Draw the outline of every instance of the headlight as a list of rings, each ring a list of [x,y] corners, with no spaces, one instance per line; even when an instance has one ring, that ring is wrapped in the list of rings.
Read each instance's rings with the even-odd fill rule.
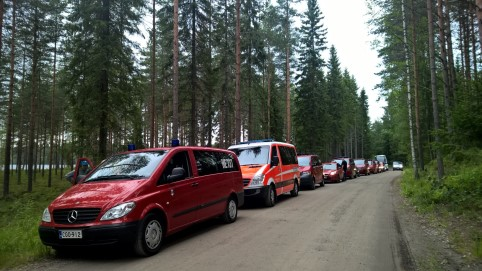
[[[308,175],[312,174],[308,171],[302,171],[300,174],[300,176]]]
[[[51,218],[48,208],[45,208],[43,212],[42,219],[43,222],[51,222]]]
[[[256,174],[253,178],[251,182],[250,186],[261,186],[263,185],[264,175],[265,174]]]
[[[335,172],[331,172],[330,175],[335,175],[337,173]]]
[[[116,206],[112,208],[105,213],[100,220],[110,220],[119,218],[124,216],[134,209],[135,205],[135,203],[131,202],[127,203],[124,203]]]

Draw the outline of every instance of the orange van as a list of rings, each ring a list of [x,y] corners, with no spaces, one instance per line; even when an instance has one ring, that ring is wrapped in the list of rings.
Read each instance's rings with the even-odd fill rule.
[[[300,176],[298,161],[295,147],[291,144],[281,142],[277,142],[269,139],[257,140],[244,142],[237,145],[230,146],[228,149],[234,152],[238,157],[240,163],[243,180],[245,198],[261,198],[266,206],[270,207],[275,205],[277,196],[288,192],[294,197],[298,196]]]

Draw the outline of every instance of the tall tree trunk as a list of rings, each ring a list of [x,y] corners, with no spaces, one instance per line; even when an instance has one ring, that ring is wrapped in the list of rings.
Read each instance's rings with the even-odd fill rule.
[[[174,0],[174,7],[173,30],[173,109],[172,107],[173,115],[173,132],[172,139],[179,139],[179,115],[178,111],[179,87],[179,53],[178,22],[179,18],[178,7],[178,0]]]
[[[56,121],[55,116],[55,105],[56,83],[56,69],[57,47],[57,36],[55,37],[54,48],[53,73],[52,91],[51,100],[51,104],[50,127],[50,138],[49,143],[50,147],[49,152],[49,162],[48,183],[48,187],[51,187],[52,177],[53,154],[54,150],[54,134]],[[57,23],[55,26],[55,35],[57,35]]]
[[[416,21],[415,17],[414,0],[411,0],[412,11],[411,15],[412,33],[412,59],[413,71],[414,91],[415,115],[416,137],[416,141],[418,152],[418,159],[420,170],[424,170],[423,148],[421,138],[420,115],[420,111],[419,104],[420,106],[419,97],[419,78],[418,73],[417,40]],[[418,166],[414,166],[414,175],[415,179],[419,179]]]
[[[100,72],[100,103],[102,106],[100,110],[99,127],[99,132],[98,155],[96,158],[97,163],[101,161],[106,158],[107,154],[108,119],[109,103],[109,75],[108,77],[109,61],[110,61],[108,56],[104,56],[105,58],[105,63]],[[108,42],[110,39],[110,33],[109,26],[111,22],[110,15],[110,0],[102,0],[102,10],[101,19],[104,24],[102,32],[102,38],[103,42]]]
[[[285,16],[285,30],[284,28],[286,40],[285,57],[285,65],[286,65],[285,69],[286,99],[286,142],[289,143],[291,142],[291,119],[290,96],[290,58],[290,42],[291,38],[290,31],[290,25],[289,20],[290,16],[289,11],[289,2],[287,0],[285,9],[286,13]]]
[[[196,27],[197,22],[196,13],[197,3],[196,5],[196,0],[193,0],[192,5],[192,14],[191,29],[192,33],[191,46],[191,118],[189,140],[190,144],[194,146],[197,144],[196,136],[197,134],[197,104],[196,100],[197,78],[197,69],[196,48],[197,44],[196,43],[196,36],[197,32]]]
[[[455,94],[456,78],[456,74],[454,61],[454,57],[452,41],[452,34],[451,25],[452,24],[448,23],[446,24],[447,32],[446,30],[447,36],[447,51],[448,55],[449,75],[449,88],[452,92],[450,94],[451,98],[453,102],[453,107],[457,106],[456,105],[456,101],[457,101]],[[451,22],[450,15],[451,8],[451,4],[450,1],[447,1],[446,4],[447,9],[445,22]]]
[[[445,114],[447,126],[447,132],[452,135],[453,130],[452,107],[452,102],[450,97],[449,80],[449,70],[447,58],[446,41],[445,26],[444,5],[443,0],[437,0],[438,21],[439,31],[440,47],[440,56],[442,64],[443,85],[444,89],[444,100]]]
[[[236,58],[236,70],[235,103],[235,143],[239,143],[241,139],[241,118],[240,99],[240,95],[241,65],[241,51],[240,28],[240,13],[241,5],[240,0],[236,0]]]
[[[151,63],[151,101],[150,128],[150,147],[156,147],[157,140],[155,140],[156,136],[156,117],[155,119],[156,113],[156,105],[155,101],[156,97],[155,93],[156,87],[156,22],[155,18],[156,14],[156,0],[152,0],[152,8],[153,12],[152,19],[152,34]]]
[[[477,16],[478,26],[479,40],[481,52],[482,52],[482,0],[476,0],[476,7],[475,11]]]
[[[15,45],[16,23],[16,0],[12,0],[12,25],[10,59],[10,73],[9,90],[8,101],[6,131],[5,157],[4,170],[3,197],[6,197],[9,193],[10,178],[11,148],[12,144],[13,112],[13,98],[14,80],[15,58]],[[3,23],[4,3],[5,2],[1,1],[0,5],[0,29],[4,29],[3,28]],[[0,49],[2,43],[1,30],[0,31]]]
[[[438,97],[436,79],[435,53],[434,33],[433,21],[433,11],[432,0],[427,0],[428,25],[429,45],[430,64],[431,78],[432,104],[433,108],[434,126],[435,137],[434,135],[437,163],[437,179],[440,183],[442,180],[444,175],[444,171],[442,155],[442,151],[440,147],[441,142],[439,133],[440,133],[439,115],[438,104]]]
[[[37,99],[36,97],[38,89],[38,82],[39,78],[38,73],[39,52],[38,35],[39,37],[39,26],[38,9],[36,8],[34,12],[33,31],[33,38],[32,49],[33,53],[32,64],[32,75],[31,98],[30,112],[29,129],[29,134],[28,157],[28,186],[27,191],[31,193],[33,188],[34,170],[34,161],[35,141],[36,107]]]

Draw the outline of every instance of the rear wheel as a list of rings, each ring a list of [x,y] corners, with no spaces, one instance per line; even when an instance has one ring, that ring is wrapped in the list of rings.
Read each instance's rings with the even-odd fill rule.
[[[316,181],[314,177],[311,184],[309,187],[310,190],[314,190],[316,187]]]
[[[276,193],[274,188],[273,185],[269,185],[268,188],[267,194],[264,201],[265,206],[270,207],[274,206],[276,201]]]
[[[235,221],[237,217],[237,204],[235,200],[231,197],[230,197],[227,202],[226,208],[224,213],[223,216],[223,221],[226,223],[231,223]]]
[[[146,216],[142,221],[139,228],[137,233],[137,237],[134,245],[134,249],[137,254],[141,256],[150,256],[156,254],[161,248],[162,241],[164,236],[164,225],[161,219],[156,215],[151,213]]]

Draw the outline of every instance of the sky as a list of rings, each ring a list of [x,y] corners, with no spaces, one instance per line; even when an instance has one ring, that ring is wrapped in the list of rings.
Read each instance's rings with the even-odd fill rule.
[[[363,87],[368,95],[369,111],[369,115],[371,122],[381,119],[384,113],[383,107],[387,105],[386,101],[382,98],[378,101],[379,95],[378,91],[374,89],[376,84],[380,83],[380,78],[375,74],[382,69],[378,66],[381,62],[377,56],[377,52],[371,48],[371,41],[375,38],[369,34],[369,28],[366,22],[369,20],[368,11],[365,0],[352,0],[346,1],[324,0],[318,0],[319,7],[324,17],[322,22],[327,30],[327,35],[328,49],[333,45],[335,46],[342,70],[347,69],[350,74],[354,76],[360,91]],[[328,60],[328,51],[324,57],[324,59]],[[303,5],[306,6],[306,2],[304,1]]]

